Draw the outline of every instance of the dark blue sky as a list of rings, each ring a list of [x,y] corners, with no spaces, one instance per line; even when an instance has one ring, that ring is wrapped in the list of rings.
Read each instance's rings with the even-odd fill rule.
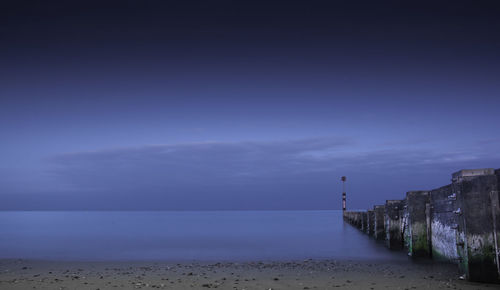
[[[262,1],[95,1],[11,1],[0,6],[0,209],[340,209],[340,176],[348,175],[348,207],[363,208],[395,198],[402,198],[407,190],[436,188],[449,182],[451,172],[464,168],[500,167],[500,9],[496,1],[368,1]]]

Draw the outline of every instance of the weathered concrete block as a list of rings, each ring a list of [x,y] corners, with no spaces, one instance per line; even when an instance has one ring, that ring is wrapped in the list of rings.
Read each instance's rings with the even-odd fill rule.
[[[361,230],[362,230],[363,225],[362,218],[362,212],[356,212],[356,227]]]
[[[343,216],[344,220],[355,227],[356,227],[359,229],[363,228],[362,227],[362,212],[356,211],[344,211]]]
[[[454,212],[457,208],[456,201],[457,198],[456,193],[452,194],[452,184],[430,191],[431,227],[431,233],[432,255],[433,259],[455,263],[459,263],[459,254],[457,250],[458,221],[457,216]]]
[[[459,200],[460,210],[460,217],[464,226],[464,245],[458,245],[464,248],[465,257],[461,263],[469,280],[473,281],[488,282],[500,282],[499,276],[498,259],[497,251],[498,247],[498,236],[497,219],[499,215],[498,210],[498,181],[496,175],[489,175],[477,176],[472,179],[464,179],[459,185],[461,195]]]
[[[368,224],[368,219],[367,212],[361,212],[361,231],[365,232],[367,230]]]
[[[350,221],[349,219],[351,225],[354,225],[352,226],[357,227],[356,212],[349,212],[350,217]]]
[[[490,192],[491,207],[492,211],[493,225],[493,231],[494,239],[496,250],[496,256],[494,257],[497,268],[497,283],[500,278],[500,170],[497,170],[496,174],[497,182],[497,188],[496,192]]]
[[[343,211],[343,217],[344,221],[345,221],[350,224],[352,225],[353,221],[353,216],[351,212],[347,211]]]
[[[384,217],[385,221],[385,226],[386,240],[387,246],[391,249],[397,250],[403,248],[403,238],[401,230],[401,226],[400,211],[402,207],[403,202],[400,200],[387,200],[385,207],[385,213]]]
[[[407,193],[407,202],[406,207],[408,215],[408,253],[413,257],[431,257],[431,247],[430,238],[428,235],[429,228],[427,222],[426,205],[430,203],[429,191],[411,191]]]
[[[453,183],[457,183],[461,182],[465,180],[470,180],[478,176],[490,175],[494,175],[495,173],[495,169],[491,168],[483,168],[481,169],[463,169],[452,174],[452,181]]]
[[[500,169],[496,169],[498,170],[495,170],[495,174],[497,178],[497,188],[499,192],[500,190]]]
[[[375,239],[379,240],[383,240],[386,236],[385,231],[385,222],[384,218],[385,212],[385,205],[377,205],[376,207],[375,205],[373,209],[374,213],[374,231],[373,235]]]
[[[410,246],[411,240],[410,242],[411,237],[409,219],[409,214],[407,206],[407,199],[402,200],[402,207],[399,211],[400,221],[400,229],[403,239],[403,245],[404,249],[409,249],[411,245]]]
[[[373,236],[374,230],[374,226],[375,222],[374,217],[374,211],[372,210],[368,210],[367,213],[367,228],[365,232],[370,236]]]

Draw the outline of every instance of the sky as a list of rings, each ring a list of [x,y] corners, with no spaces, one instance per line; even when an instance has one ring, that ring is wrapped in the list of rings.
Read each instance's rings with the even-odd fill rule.
[[[0,5],[0,210],[252,210],[341,209],[341,176],[347,176],[348,208],[362,209],[403,197],[408,190],[432,189],[449,184],[452,172],[466,168],[500,168],[500,5],[493,1],[127,1],[3,1]]]

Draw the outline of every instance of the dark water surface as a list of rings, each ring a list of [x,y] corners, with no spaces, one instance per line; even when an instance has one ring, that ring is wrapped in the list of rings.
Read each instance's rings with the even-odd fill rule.
[[[342,221],[342,211],[142,211],[103,211],[15,211],[13,212],[0,212],[0,258],[50,259],[55,260],[235,260],[287,260],[312,258],[317,259],[348,259],[399,260],[406,259],[403,255],[389,251],[383,246]]]

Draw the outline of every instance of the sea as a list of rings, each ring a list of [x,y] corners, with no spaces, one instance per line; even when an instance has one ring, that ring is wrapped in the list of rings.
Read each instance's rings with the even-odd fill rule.
[[[283,260],[326,259],[349,260],[402,260],[407,258],[400,253],[391,252],[380,242],[374,240],[342,220],[342,211],[330,210],[320,211],[6,211],[0,212],[0,259],[25,259],[87,261],[256,261]]]

